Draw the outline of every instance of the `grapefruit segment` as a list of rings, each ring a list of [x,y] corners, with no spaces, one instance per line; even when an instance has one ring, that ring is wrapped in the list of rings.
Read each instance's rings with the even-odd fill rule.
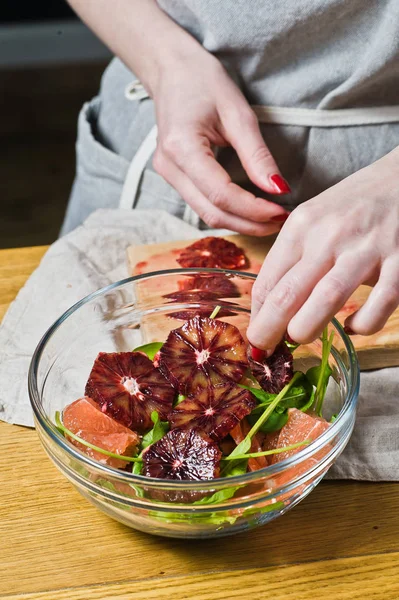
[[[288,409],[289,418],[285,426],[280,430],[276,445],[275,447],[280,448],[289,445],[308,440],[314,441],[318,437],[329,427],[329,423],[323,419],[309,415],[295,408]],[[305,460],[299,465],[291,467],[284,472],[274,478],[275,484],[278,487],[286,484],[306,473],[319,464],[322,459],[330,450],[332,446],[328,445],[309,458]],[[304,449],[298,446],[298,448],[271,456],[271,464],[276,464]],[[300,495],[312,479],[305,484],[300,485],[289,492],[278,497],[278,500],[285,501],[296,495]]]
[[[110,452],[127,456],[133,456],[137,445],[139,441],[138,435],[133,431],[122,425],[103,412],[101,410],[98,404],[88,397],[84,397],[77,400],[65,408],[63,412],[63,425],[73,433],[88,442]],[[128,462],[115,458],[107,456],[86,446],[71,438],[68,438],[71,443],[95,460],[115,468],[124,468]]]
[[[311,416],[295,408],[288,409],[288,420],[285,426],[280,430],[277,442],[276,448],[280,448],[308,440],[314,441],[318,437],[329,427],[329,423],[323,419]],[[280,462],[298,452],[304,448],[298,447],[299,448],[277,454],[272,456],[272,463]]]

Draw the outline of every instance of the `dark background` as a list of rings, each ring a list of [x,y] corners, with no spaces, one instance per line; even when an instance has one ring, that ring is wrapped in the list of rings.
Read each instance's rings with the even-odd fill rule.
[[[71,18],[75,18],[74,14],[70,7],[62,0],[2,0],[0,7],[0,21],[4,23],[16,22],[16,23],[32,21],[42,21],[48,19]]]
[[[5,64],[0,69],[0,248],[49,244],[57,238],[64,214],[74,175],[75,165],[75,144],[78,113],[83,103],[97,93],[102,72],[109,60],[106,50],[95,58],[88,49],[87,56],[84,41],[78,58],[70,60],[61,56],[59,60],[47,62],[41,58],[33,65],[31,54],[24,65],[24,56],[16,65],[10,53],[10,65]],[[64,23],[82,27],[64,0],[27,0],[23,2],[12,0],[0,2],[0,48],[2,32],[12,36],[17,45],[21,29],[32,33],[43,25],[55,25],[62,36]],[[52,54],[53,46],[48,47],[48,56]]]

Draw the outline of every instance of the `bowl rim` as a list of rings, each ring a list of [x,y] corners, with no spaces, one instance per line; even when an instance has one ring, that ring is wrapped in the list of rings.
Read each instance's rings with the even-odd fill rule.
[[[50,438],[63,450],[74,459],[84,463],[90,467],[124,483],[143,485],[153,488],[177,489],[194,490],[209,488],[213,490],[235,485],[243,485],[262,478],[266,479],[304,462],[308,458],[315,454],[332,440],[339,431],[344,431],[350,421],[356,407],[360,384],[360,369],[355,349],[351,340],[335,317],[330,322],[339,334],[349,358],[349,367],[344,373],[348,387],[348,392],[337,418],[317,439],[292,456],[281,461],[258,470],[231,477],[197,481],[184,480],[180,481],[163,479],[134,474],[111,467],[96,460],[81,452],[64,437],[47,415],[43,408],[37,383],[37,378],[40,361],[45,348],[50,339],[66,320],[83,306],[110,292],[141,280],[170,275],[178,275],[194,273],[222,273],[235,277],[243,277],[254,281],[258,275],[249,272],[224,269],[204,268],[177,268],[154,271],[122,279],[98,289],[79,300],[68,309],[47,329],[34,350],[28,371],[28,389],[31,406],[36,420]],[[339,351],[333,348],[335,359],[339,356]]]

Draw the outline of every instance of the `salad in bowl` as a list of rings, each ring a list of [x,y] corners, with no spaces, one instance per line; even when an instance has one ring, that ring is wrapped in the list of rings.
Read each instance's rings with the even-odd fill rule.
[[[299,346],[283,339],[270,358],[250,348],[245,335],[250,313],[250,293],[255,276],[244,272],[190,267],[135,276],[104,288],[77,303],[50,328],[37,347],[30,369],[29,388],[38,433],[50,458],[83,495],[104,512],[127,525],[151,533],[175,537],[206,537],[230,534],[267,523],[293,507],[315,487],[344,448],[353,429],[359,382],[358,362],[351,342],[335,320],[315,343]]]

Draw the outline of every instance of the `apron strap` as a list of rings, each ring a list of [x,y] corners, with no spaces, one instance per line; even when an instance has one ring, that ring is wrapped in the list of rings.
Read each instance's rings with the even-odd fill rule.
[[[399,105],[395,106],[387,106],[363,108],[354,108],[330,110],[271,106],[253,105],[252,107],[260,123],[264,123],[311,127],[337,127],[369,125],[399,122]]]
[[[254,105],[252,107],[260,123],[279,124],[306,127],[339,127],[394,123],[399,122],[399,106],[387,106],[363,108],[354,108],[330,110],[272,106]],[[129,209],[136,208],[139,186],[146,166],[156,149],[157,141],[157,126],[154,125],[142,143],[132,160],[127,172],[119,204],[120,208]],[[125,95],[130,100],[141,100],[149,97],[139,81],[136,80],[126,88]],[[200,219],[190,206],[186,205],[183,218],[188,223],[198,226]]]
[[[156,149],[157,139],[157,126],[155,125],[146,136],[132,160],[127,172],[120,199],[119,208],[126,209],[131,209],[136,207],[138,197],[139,186],[145,169],[148,163]],[[183,216],[183,220],[187,223],[198,228],[200,222],[200,218],[192,208],[187,204],[185,204]]]
[[[157,137],[157,127],[155,124],[149,132],[131,161],[125,180],[120,199],[119,208],[128,209],[134,208],[137,202],[137,195],[140,182],[146,166],[156,149]]]

